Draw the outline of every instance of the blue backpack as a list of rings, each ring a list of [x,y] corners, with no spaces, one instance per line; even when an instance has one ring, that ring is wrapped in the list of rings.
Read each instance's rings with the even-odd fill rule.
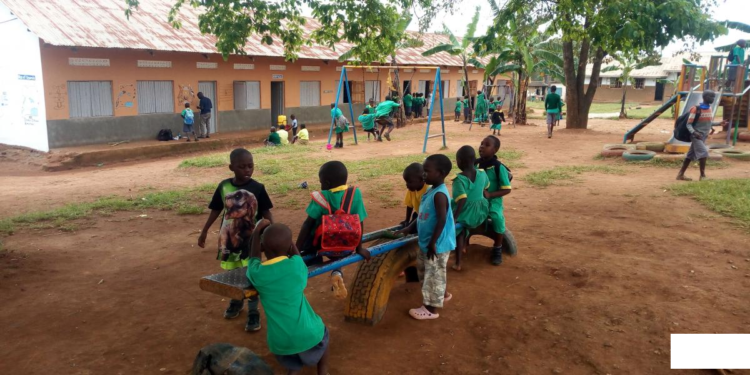
[[[189,125],[193,125],[194,123],[194,113],[191,111],[193,110],[189,110],[185,112],[184,123],[184,124]]]

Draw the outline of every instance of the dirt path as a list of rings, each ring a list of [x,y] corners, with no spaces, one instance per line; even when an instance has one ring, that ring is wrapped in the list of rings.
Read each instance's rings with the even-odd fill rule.
[[[333,299],[324,277],[312,278],[306,294],[331,331],[332,374],[656,374],[712,372],[670,371],[670,333],[750,333],[750,305],[746,300],[750,279],[750,235],[688,198],[675,197],[664,191],[677,172],[669,169],[629,167],[626,175],[583,174],[580,182],[536,190],[522,182],[526,173],[559,165],[608,164],[592,159],[603,143],[616,143],[631,124],[593,119],[591,131],[558,131],[552,140],[545,139],[543,127],[504,128],[503,146],[523,151],[523,167],[514,171],[514,192],[506,200],[508,224],[519,241],[520,254],[499,267],[490,267],[485,239],[474,240],[463,273],[449,272],[449,289],[455,296],[436,322],[415,322],[405,313],[420,302],[419,286],[404,283],[394,287],[383,323],[371,328],[343,322],[341,303]],[[100,217],[75,233],[25,229],[3,240],[7,252],[0,252],[0,294],[4,297],[0,317],[3,335],[0,339],[0,373],[100,374],[186,374],[199,347],[212,343],[227,342],[251,348],[277,367],[265,344],[265,329],[258,334],[246,334],[243,320],[225,321],[221,315],[227,302],[197,289],[199,277],[217,272],[214,248],[199,249],[194,242],[206,216],[178,216],[170,212],[148,211]],[[1,201],[4,212],[47,207],[113,194],[128,194],[149,187],[162,189],[216,182],[228,173],[222,168],[200,171],[175,170],[181,158],[97,169],[48,174],[20,173],[0,177]],[[345,160],[420,152],[423,124],[395,132],[393,143],[363,143],[334,153],[321,150],[318,154]],[[401,218],[403,208],[382,208],[377,197],[365,193],[369,229],[384,227]],[[468,131],[449,122],[449,148],[478,143],[487,130]],[[725,169],[708,171],[715,178],[750,177],[750,167],[735,162]],[[303,219],[298,210],[278,209],[274,216],[297,231]],[[670,124],[665,122],[646,129],[642,140],[663,140]],[[393,195],[401,196],[403,187],[394,183]],[[348,267],[345,276],[350,280],[356,268]],[[439,142],[433,138],[429,148],[436,151]]]

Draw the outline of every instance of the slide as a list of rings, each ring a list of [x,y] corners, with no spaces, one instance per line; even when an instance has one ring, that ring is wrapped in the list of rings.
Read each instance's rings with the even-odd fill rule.
[[[653,113],[633,128],[626,133],[623,140],[623,143],[627,143],[629,141],[634,141],[634,137],[636,133],[637,133],[645,127],[655,119],[657,118],[670,108],[675,105],[677,100],[677,96],[673,96]]]

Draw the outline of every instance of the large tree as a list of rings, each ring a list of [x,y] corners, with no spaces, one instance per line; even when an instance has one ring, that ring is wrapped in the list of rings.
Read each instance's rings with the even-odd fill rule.
[[[591,64],[590,81],[597,82],[600,76],[603,61],[608,54],[620,51],[635,53],[663,48],[676,39],[691,39],[698,42],[707,41],[724,32],[725,27],[709,18],[710,7],[716,6],[716,0],[509,0],[502,10],[503,17],[512,17],[516,12],[531,7],[536,18],[549,20],[548,29],[561,35],[563,47],[564,73],[566,80],[567,128],[587,128],[588,115],[598,85],[585,85],[587,73],[587,64]]]

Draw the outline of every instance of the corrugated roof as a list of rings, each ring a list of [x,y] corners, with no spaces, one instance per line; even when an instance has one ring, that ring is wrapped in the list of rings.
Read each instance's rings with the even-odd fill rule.
[[[48,44],[59,46],[132,49],[202,53],[217,53],[215,36],[201,34],[198,25],[198,17],[201,11],[186,4],[181,9],[179,17],[182,22],[182,29],[174,29],[166,19],[174,0],[141,0],[139,8],[128,20],[125,16],[125,0],[0,0],[34,33]],[[399,50],[397,57],[397,64],[461,66],[461,59],[443,52],[426,58],[420,54],[435,45],[448,42],[448,36],[436,34],[423,34],[421,38],[424,42],[424,47]],[[311,59],[337,60],[340,55],[351,48],[351,43],[337,43],[334,49],[317,45],[302,47],[298,58]],[[280,41],[270,45],[262,44],[258,35],[250,37],[244,49],[248,55],[282,57],[284,50]],[[320,24],[309,18],[303,30],[308,35]]]
[[[632,78],[663,78],[669,76],[670,73],[681,71],[684,59],[691,60],[690,53],[684,53],[673,56],[666,56],[662,57],[659,65],[647,66],[641,69],[632,70],[631,75]],[[707,66],[709,65],[711,56],[717,52],[712,51],[699,53],[701,56],[697,64]],[[600,77],[608,77],[613,78],[622,76],[622,70],[600,73]],[[592,64],[588,64],[586,68],[586,76],[590,77],[592,70]],[[611,64],[602,64],[602,69],[610,65],[619,66],[614,60]]]

